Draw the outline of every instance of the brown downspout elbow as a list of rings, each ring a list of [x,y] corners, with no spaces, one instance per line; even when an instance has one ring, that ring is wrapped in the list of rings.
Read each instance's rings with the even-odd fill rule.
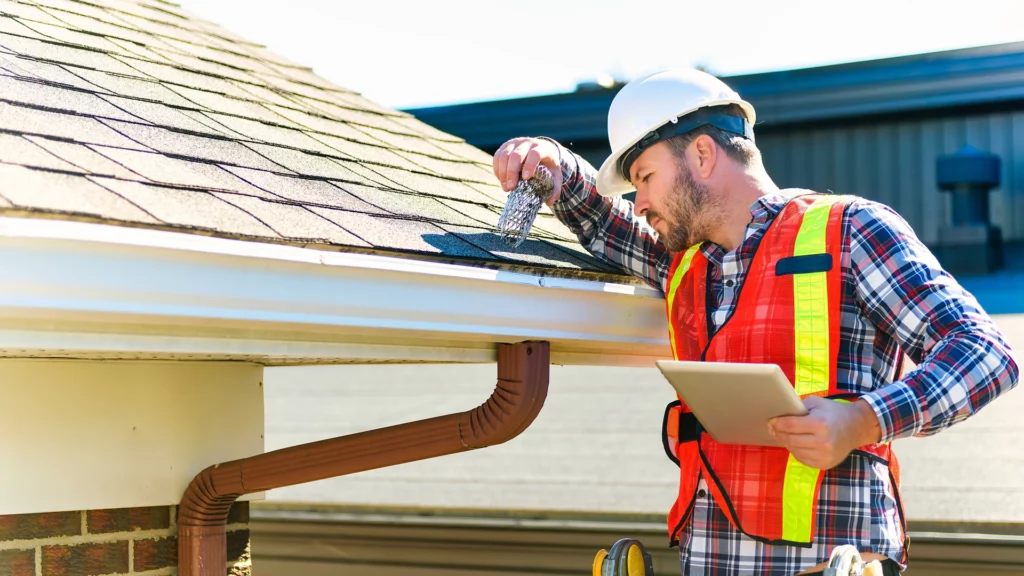
[[[484,404],[473,410],[287,448],[212,466],[199,473],[186,489],[178,510],[178,528],[179,576],[223,576],[226,569],[226,521],[231,504],[242,495],[440,456],[503,443],[523,432],[537,416],[546,397],[549,379],[549,345],[545,342],[527,342],[516,344],[499,344],[497,351],[498,379],[496,389]]]

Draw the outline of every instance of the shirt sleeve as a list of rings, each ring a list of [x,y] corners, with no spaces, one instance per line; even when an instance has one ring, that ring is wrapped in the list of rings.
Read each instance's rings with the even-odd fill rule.
[[[903,437],[932,435],[971,416],[1001,394],[1017,386],[1018,366],[1004,335],[972,295],[944,270],[934,256],[917,237],[908,223],[893,210],[876,202],[856,201],[850,215],[851,263],[859,306],[875,326],[893,337],[917,366],[899,380],[862,396],[874,411],[881,425],[882,443]]]
[[[563,182],[560,196],[552,207],[554,214],[576,234],[582,246],[598,258],[631,274],[664,293],[673,256],[658,239],[658,233],[642,218],[635,216],[632,202],[621,197],[605,198],[598,194],[596,184],[596,170],[586,160],[550,139],[559,147]]]

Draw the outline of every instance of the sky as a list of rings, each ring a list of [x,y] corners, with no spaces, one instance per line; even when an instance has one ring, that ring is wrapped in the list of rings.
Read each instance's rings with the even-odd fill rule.
[[[410,108],[572,91],[578,83],[607,78],[625,80],[669,67],[701,66],[717,76],[807,67],[1024,40],[1024,0],[929,0],[863,0],[839,2],[832,0],[622,0],[516,0],[178,0],[185,9],[277,52],[341,86],[361,92],[370,99],[393,108]]]

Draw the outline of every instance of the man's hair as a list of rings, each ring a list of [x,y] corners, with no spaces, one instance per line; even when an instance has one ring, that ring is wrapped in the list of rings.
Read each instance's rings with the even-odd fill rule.
[[[729,157],[744,166],[748,166],[761,155],[754,142],[743,137],[722,130],[710,125],[704,125],[689,132],[669,138],[665,140],[676,158],[681,161],[683,159],[686,148],[700,135],[707,135],[712,138],[715,143],[724,150]],[[721,112],[728,115],[742,118],[746,116],[737,104],[730,104],[721,108]]]

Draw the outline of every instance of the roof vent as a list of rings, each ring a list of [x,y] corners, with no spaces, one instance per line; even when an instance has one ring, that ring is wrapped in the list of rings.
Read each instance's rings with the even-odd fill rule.
[[[1001,230],[991,224],[989,212],[989,191],[1000,185],[1000,159],[997,155],[982,151],[968,144],[954,154],[938,157],[936,165],[936,177],[938,188],[952,195],[951,223],[940,228],[940,240],[936,252],[945,268],[953,274],[985,274],[1001,268],[1003,264]]]

